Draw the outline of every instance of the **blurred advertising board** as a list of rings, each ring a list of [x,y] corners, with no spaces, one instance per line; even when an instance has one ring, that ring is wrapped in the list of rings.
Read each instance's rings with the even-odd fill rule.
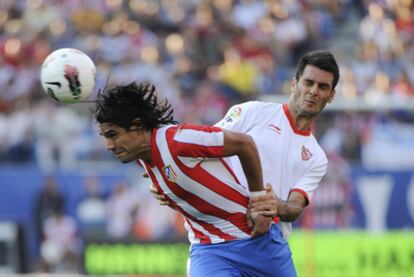
[[[340,231],[328,232],[294,231],[289,240],[298,275],[304,277],[397,277],[405,277],[414,276],[414,231],[400,232],[372,233],[359,231]]]
[[[399,171],[381,170],[371,170],[361,167],[353,167],[351,173],[353,217],[351,224],[353,228],[362,228],[368,231],[375,232],[382,232],[386,230],[401,229],[414,229],[414,170]]]
[[[298,275],[304,277],[372,277],[405,277],[414,276],[414,231],[400,232],[371,233],[359,231],[303,231],[295,230],[289,240]],[[184,243],[144,243],[132,242],[124,243],[100,241],[85,244],[84,261],[85,273],[94,275],[129,274],[153,274],[165,276],[171,275],[185,276],[186,264],[188,253],[188,245]]]
[[[98,275],[127,274],[125,275],[136,274],[141,274],[160,275],[164,276],[173,275],[185,276],[189,245],[182,242],[170,243],[163,243],[117,242],[104,241],[100,242],[94,242],[86,243],[84,249],[84,270],[87,274]]]

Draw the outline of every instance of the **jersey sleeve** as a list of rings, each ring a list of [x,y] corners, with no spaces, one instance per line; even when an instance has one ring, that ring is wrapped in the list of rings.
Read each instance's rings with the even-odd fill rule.
[[[183,157],[204,158],[216,158],[223,157],[224,151],[224,134],[222,129],[218,127],[196,125],[186,124],[178,126],[172,142],[172,149],[175,155]]]
[[[223,119],[216,123],[215,126],[228,130],[238,132],[246,133],[254,126],[256,117],[255,115],[259,111],[254,107],[258,105],[258,101],[252,101],[246,102],[241,104],[235,105],[230,108],[226,114]]]
[[[304,195],[307,201],[307,205],[311,204],[311,200],[314,192],[318,186],[322,178],[325,174],[327,169],[327,164],[328,162],[325,156],[324,158],[317,161],[315,163],[304,176],[300,178],[292,188],[291,192],[295,191],[300,193]]]

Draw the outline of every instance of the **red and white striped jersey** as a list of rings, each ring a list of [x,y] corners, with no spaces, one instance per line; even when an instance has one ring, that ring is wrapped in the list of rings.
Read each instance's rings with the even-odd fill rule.
[[[151,164],[139,160],[140,164],[145,168],[152,181],[162,194],[184,215],[190,242],[208,244],[240,239],[249,238],[251,232],[246,220],[246,214],[249,197],[249,190],[241,186],[235,174],[222,158],[224,141],[224,135],[221,128],[204,126],[185,125],[169,125],[153,130],[151,145]]]

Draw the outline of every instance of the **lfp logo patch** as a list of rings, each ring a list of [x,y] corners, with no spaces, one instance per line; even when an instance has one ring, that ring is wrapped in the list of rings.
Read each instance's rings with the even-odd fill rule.
[[[224,120],[226,123],[230,123],[234,121],[238,118],[239,118],[242,111],[242,108],[239,106],[235,106],[237,107],[234,107],[224,119]]]
[[[171,166],[172,165],[168,165],[163,168],[165,175],[170,182],[172,182],[176,183],[177,181],[177,175]]]
[[[242,111],[242,108],[239,106],[237,106],[233,108],[229,115],[230,117],[235,119],[239,117]]]

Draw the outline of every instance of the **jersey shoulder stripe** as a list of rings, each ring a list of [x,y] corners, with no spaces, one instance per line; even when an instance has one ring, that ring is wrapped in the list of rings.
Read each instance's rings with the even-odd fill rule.
[[[223,155],[224,135],[222,129],[217,127],[190,125],[177,125],[179,126],[172,127],[167,130],[174,133],[173,139],[168,142],[172,145],[171,150],[175,155],[186,157],[220,157]]]

